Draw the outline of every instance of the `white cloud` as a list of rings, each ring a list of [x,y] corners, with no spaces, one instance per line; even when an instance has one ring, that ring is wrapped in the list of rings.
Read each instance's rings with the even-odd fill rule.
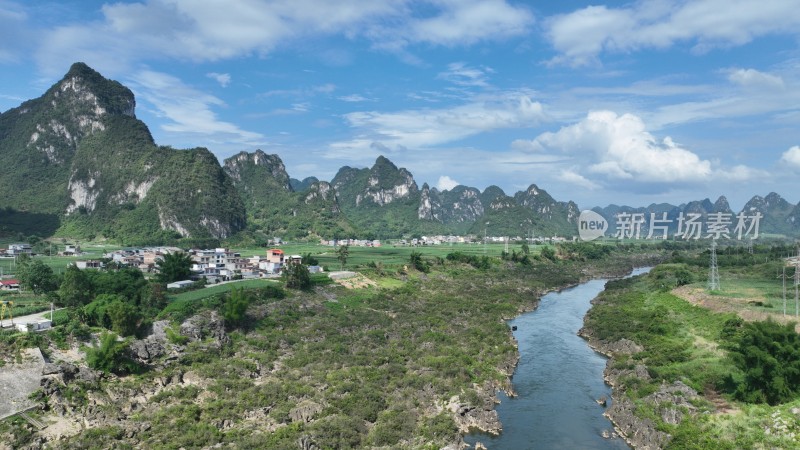
[[[352,95],[347,95],[338,97],[338,99],[342,101],[355,103],[360,102],[364,102],[372,100],[359,94],[350,94]]]
[[[593,63],[602,52],[628,52],[651,48],[666,48],[681,42],[692,43],[696,52],[705,52],[712,48],[743,45],[759,37],[772,34],[797,34],[800,23],[796,0],[769,0],[758,2],[747,0],[693,0],[678,2],[656,1],[640,1],[618,8],[611,8],[604,6],[590,6],[567,14],[555,16],[548,20],[545,27],[547,36],[553,46],[561,55],[553,59],[552,63],[566,63],[577,66]]]
[[[306,102],[301,102],[303,103],[293,103],[291,108],[293,111],[302,112],[308,112],[310,108],[310,104]]]
[[[250,145],[257,145],[264,142],[264,136],[258,133],[243,130],[234,124],[219,120],[212,108],[224,106],[224,102],[216,97],[204,93],[184,84],[180,79],[167,74],[146,70],[134,74],[132,78],[134,83],[132,87],[136,92],[137,97],[152,105],[155,109],[154,113],[169,121],[160,127],[166,132],[187,135],[202,136],[204,140]]]
[[[395,51],[401,51],[409,44],[421,43],[446,46],[470,45],[482,41],[503,39],[526,34],[534,22],[533,14],[525,7],[509,5],[505,0],[438,0],[429,2],[426,7],[434,6],[438,14],[426,14],[422,17],[412,15],[403,17],[399,25],[395,27],[387,27],[382,23],[372,26],[369,34],[375,43],[375,47]],[[420,2],[408,1],[405,5],[408,11],[421,10],[426,8],[418,8]]]
[[[545,121],[547,117],[540,103],[532,101],[527,95],[519,93],[510,93],[499,97],[475,98],[473,102],[445,109],[423,109],[386,113],[375,111],[365,111],[346,114],[345,118],[351,126],[365,133],[352,141],[334,144],[339,147],[344,146],[363,145],[363,141],[370,142],[378,140],[389,144],[415,148],[432,146],[455,141],[484,132],[507,128],[522,128],[531,127]]]
[[[35,39],[35,35],[28,30],[27,26],[29,18],[22,5],[4,0],[0,0],[0,42],[4,42],[0,49],[0,63],[6,63],[17,62]]]
[[[517,139],[511,142],[511,148],[515,150],[524,152],[529,153],[542,151],[543,149],[539,144],[534,141],[530,140],[521,139]]]
[[[439,177],[437,184],[437,188],[440,190],[450,190],[461,184],[448,176],[444,175]]]
[[[800,146],[793,146],[782,154],[780,161],[791,166],[795,168],[800,168]]]
[[[687,181],[693,182],[706,180],[712,174],[711,163],[706,160],[702,160],[694,153],[678,145],[668,137],[659,142],[646,129],[644,122],[638,117],[631,114],[618,115],[610,111],[597,111],[588,113],[586,118],[578,123],[563,127],[557,132],[542,133],[531,144],[546,150],[557,150],[573,154],[578,159],[582,161],[588,172],[601,175],[609,179],[628,180],[649,183],[678,182]]]
[[[714,180],[719,181],[741,182],[760,179],[764,180],[771,175],[769,172],[763,170],[757,169],[742,165],[737,165],[730,168],[721,168],[714,171]]]
[[[217,81],[223,88],[228,86],[231,82],[231,78],[230,74],[226,73],[220,73],[212,72],[207,74],[206,73],[207,77],[211,78]]]
[[[325,0],[241,0],[234,2],[222,2],[215,0],[143,0],[131,3],[111,3],[101,6],[102,18],[93,22],[64,26],[40,32],[44,43],[36,54],[38,64],[53,76],[78,58],[115,76],[128,70],[137,62],[163,58],[204,62],[251,56],[264,56],[307,39],[341,36],[351,40],[365,39],[375,47],[394,52],[411,60],[416,59],[405,49],[411,44],[427,44],[439,46],[470,45],[481,41],[502,39],[527,33],[534,17],[526,8],[509,5],[505,0],[438,0],[423,3],[411,0],[378,1],[344,0],[333,2]]]
[[[474,87],[489,87],[487,73],[495,72],[490,68],[483,67],[481,68],[468,67],[464,62],[449,63],[447,71],[438,74],[437,78],[450,82],[459,86]]]
[[[765,88],[770,89],[783,89],[785,86],[784,81],[781,77],[753,69],[734,69],[729,72],[728,79],[733,83],[745,87]]]
[[[595,190],[600,188],[600,185],[588,179],[582,175],[574,171],[570,170],[564,170],[558,175],[557,179],[566,183],[572,185],[586,189],[591,190]]]

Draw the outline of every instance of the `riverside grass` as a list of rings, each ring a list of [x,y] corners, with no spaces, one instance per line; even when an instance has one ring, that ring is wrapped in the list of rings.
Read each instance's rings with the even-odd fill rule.
[[[615,354],[611,364],[616,368],[632,368],[638,364],[645,364],[652,379],[647,380],[631,377],[621,379],[615,388],[637,405],[636,415],[651,420],[657,429],[673,436],[665,448],[684,449],[793,448],[800,446],[800,421],[793,411],[800,405],[800,398],[777,405],[751,404],[736,400],[734,393],[743,376],[742,370],[729,355],[735,344],[736,325],[742,322],[734,313],[718,313],[693,305],[660,287],[664,272],[675,271],[681,265],[668,265],[636,279],[610,282],[586,317],[586,327],[592,331],[594,338],[611,342],[625,338],[644,346],[644,351],[628,356]],[[644,399],[665,383],[669,384],[680,380],[704,396],[694,402],[698,413],[683,418],[679,425],[667,424],[661,417],[660,408]]]

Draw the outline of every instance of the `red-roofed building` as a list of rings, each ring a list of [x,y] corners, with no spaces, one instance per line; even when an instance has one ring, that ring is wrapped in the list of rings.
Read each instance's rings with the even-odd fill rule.
[[[19,289],[19,281],[15,279],[9,279],[5,280],[0,280],[0,290],[13,291],[18,291]]]

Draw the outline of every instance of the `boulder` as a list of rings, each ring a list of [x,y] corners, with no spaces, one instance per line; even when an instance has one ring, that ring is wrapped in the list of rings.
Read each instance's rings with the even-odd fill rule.
[[[230,339],[225,330],[224,319],[215,311],[207,311],[191,317],[185,321],[180,326],[180,334],[189,338],[189,340],[195,342],[210,339],[213,345],[220,346],[230,343]]]

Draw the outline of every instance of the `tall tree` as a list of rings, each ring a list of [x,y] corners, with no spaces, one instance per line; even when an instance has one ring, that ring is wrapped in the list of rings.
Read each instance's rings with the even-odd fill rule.
[[[35,294],[39,295],[49,293],[58,289],[58,281],[51,268],[39,260],[26,259],[19,267],[17,275],[20,283],[24,288],[29,289]]]
[[[156,262],[159,272],[157,279],[159,282],[166,283],[188,279],[191,274],[191,268],[192,260],[190,254],[183,252],[173,252],[165,255],[160,260]]]
[[[243,323],[246,316],[246,312],[251,300],[250,294],[243,289],[234,288],[228,295],[225,300],[222,310],[226,325],[231,328],[239,325]]]
[[[64,306],[82,306],[89,303],[93,299],[94,291],[94,287],[92,281],[85,271],[80,270],[74,265],[69,265],[65,272],[60,286],[58,292],[59,297]]]
[[[340,261],[341,265],[341,270],[343,270],[349,255],[349,246],[347,245],[341,245],[337,250],[337,259]]]
[[[286,267],[283,273],[284,280],[287,288],[300,289],[305,289],[311,286],[310,274],[308,268],[305,264],[297,264],[289,263]]]

